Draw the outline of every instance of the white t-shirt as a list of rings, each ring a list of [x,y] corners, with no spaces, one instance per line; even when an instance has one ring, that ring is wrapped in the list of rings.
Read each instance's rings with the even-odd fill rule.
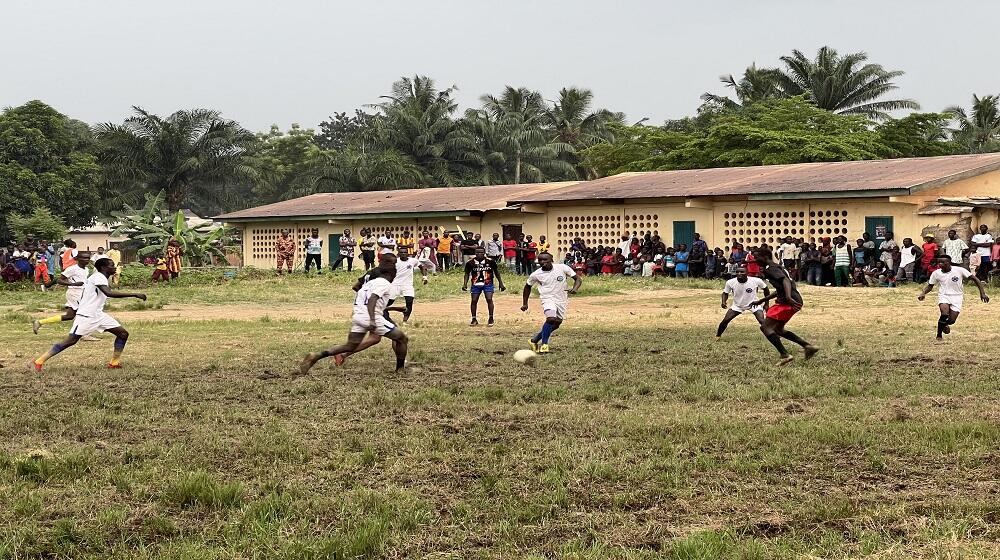
[[[399,288],[412,287],[414,278],[414,270],[420,265],[416,259],[410,257],[405,260],[399,258],[396,262],[396,276],[391,284]]]
[[[766,287],[766,283],[761,279],[756,277],[748,277],[746,283],[740,283],[737,278],[731,278],[725,284],[724,289],[724,293],[732,295],[732,300],[731,309],[742,312],[750,309],[750,304],[757,299],[757,291]]]
[[[61,276],[65,277],[68,282],[75,283],[79,282],[86,283],[88,276],[88,271],[75,263],[62,271]],[[84,286],[68,286],[66,294],[67,301],[79,301],[84,290]]]
[[[940,269],[935,270],[931,275],[928,281],[929,285],[938,285],[938,292],[939,296],[948,297],[962,297],[964,294],[964,288],[963,283],[966,278],[973,276],[971,272],[964,268],[956,266],[952,266],[950,271],[946,273]]]
[[[782,243],[779,248],[779,252],[782,260],[794,260],[796,257],[795,253],[798,246],[790,243]]]
[[[625,240],[620,242],[618,248],[622,250],[622,254],[626,256],[630,255],[631,251],[631,240]]]
[[[378,239],[379,246],[384,245],[389,246],[381,249],[380,253],[385,254],[393,253],[396,247],[396,243],[395,239],[391,237],[383,236]]]
[[[307,242],[306,251],[307,254],[322,254],[322,240],[319,238],[308,237],[306,241]]]
[[[993,237],[988,233],[986,234],[976,234],[972,236],[971,241],[974,243],[993,243],[994,241]],[[991,257],[991,248],[987,247],[977,247],[976,251],[980,256],[987,257]]]
[[[551,302],[563,303],[568,301],[567,288],[567,279],[576,277],[576,273],[569,266],[559,263],[554,263],[552,269],[547,271],[540,268],[536,270],[528,277],[526,285],[531,286],[537,286],[540,298],[544,302],[550,301]]]
[[[92,318],[97,317],[103,313],[107,297],[97,286],[109,286],[108,278],[100,272],[95,272],[86,280],[76,314]]]
[[[389,281],[384,278],[379,277],[370,280],[361,286],[356,296],[354,307],[354,315],[369,317],[368,306],[368,300],[374,295],[380,297],[375,307],[375,315],[377,317],[382,315],[389,299],[392,285]]]
[[[959,265],[963,262],[963,252],[969,248],[965,241],[959,238],[953,240],[949,238],[944,240],[942,244],[945,254],[951,257],[952,262]]]
[[[642,277],[653,277],[653,270],[655,266],[656,266],[654,262],[648,261],[643,263],[642,268]]]
[[[900,246],[900,268],[904,267],[914,262],[916,257],[915,258],[914,250],[915,246],[911,245],[910,247]]]

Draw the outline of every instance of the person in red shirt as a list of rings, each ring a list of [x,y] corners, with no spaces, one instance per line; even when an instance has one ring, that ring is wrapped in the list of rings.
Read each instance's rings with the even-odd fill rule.
[[[753,277],[760,277],[760,266],[757,262],[755,257],[753,253],[755,248],[751,248],[749,252],[747,253],[745,261],[745,265],[747,272],[748,276]]]
[[[524,248],[525,246],[524,261],[525,274],[530,275],[535,269],[535,263],[538,251],[537,250],[538,244],[534,241],[532,235],[527,235],[525,239]]]
[[[614,273],[615,261],[615,256],[611,251],[609,247],[601,258],[601,275],[609,275]]]
[[[510,234],[504,234],[504,238],[502,242],[504,258],[506,262],[507,266],[510,271],[514,271],[516,268],[517,241],[513,239]]]
[[[923,252],[921,259],[920,268],[923,272],[923,276],[922,280],[927,280],[934,271],[938,269],[936,265],[936,260],[939,247],[935,241],[935,236],[929,233],[924,236],[924,242],[921,248]]]

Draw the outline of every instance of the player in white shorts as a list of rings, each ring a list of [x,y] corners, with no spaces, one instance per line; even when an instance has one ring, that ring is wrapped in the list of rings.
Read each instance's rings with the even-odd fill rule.
[[[760,325],[764,324],[765,317],[764,312],[767,306],[754,306],[753,304],[757,299],[757,291],[763,289],[765,299],[771,294],[766,283],[760,278],[748,276],[745,268],[739,268],[735,277],[730,279],[725,283],[720,306],[728,311],[717,329],[716,340],[720,340],[729,323],[738,316],[748,311],[752,313]],[[727,305],[730,294],[734,297],[731,305]]]
[[[537,286],[544,314],[546,318],[539,333],[530,339],[531,350],[541,353],[546,353],[550,352],[549,339],[553,331],[557,330],[566,316],[568,301],[568,294],[576,294],[582,284],[582,279],[569,266],[559,263],[554,263],[551,253],[543,252],[538,255],[537,260],[540,267],[529,276],[522,292],[523,303],[521,311],[528,311],[528,302],[533,286]],[[574,283],[573,288],[566,290],[566,280],[573,277]]]
[[[41,372],[45,362],[53,356],[74,345],[83,337],[95,332],[106,331],[115,335],[114,350],[112,358],[107,367],[111,369],[121,368],[120,357],[130,334],[111,316],[103,311],[108,298],[125,298],[132,297],[145,301],[146,294],[117,292],[110,289],[108,279],[116,273],[115,263],[106,257],[96,260],[95,267],[96,271],[86,280],[69,335],[66,339],[54,345],[49,351],[35,359],[32,363],[35,371]]]
[[[324,358],[334,356],[336,362],[339,366],[347,356],[358,352],[377,343],[383,337],[391,339],[396,359],[396,372],[404,370],[409,338],[384,315],[392,289],[392,282],[396,274],[396,256],[390,253],[385,253],[377,268],[359,279],[352,317],[352,324],[346,343],[323,351],[310,353],[305,356],[300,364],[299,370],[301,374],[306,374],[316,362]]]
[[[415,297],[414,282],[414,270],[419,269],[422,274],[422,281],[425,286],[428,282],[427,268],[416,259],[409,257],[409,250],[405,247],[399,247],[395,277],[392,283],[393,291],[387,304],[391,306],[400,295],[404,298],[405,306],[403,313],[403,323],[407,322],[412,312]],[[384,316],[388,320],[388,309]]]
[[[934,285],[938,285],[938,302],[940,313],[937,331],[937,340],[943,340],[943,334],[949,334],[951,325],[955,324],[962,309],[964,294],[964,279],[971,279],[978,287],[981,300],[985,303],[989,303],[989,298],[986,293],[982,281],[970,271],[962,267],[952,265],[950,255],[940,255],[937,259],[939,268],[932,273],[918,299],[922,302],[928,293],[933,289]]]
[[[90,261],[91,255],[88,251],[82,251],[77,254],[76,262],[63,270],[56,278],[55,283],[62,285],[67,287],[65,310],[62,315],[55,315],[39,320],[34,320],[32,324],[33,333],[37,334],[42,325],[58,323],[62,321],[74,320],[83,290],[83,287],[88,277],[87,267]]]

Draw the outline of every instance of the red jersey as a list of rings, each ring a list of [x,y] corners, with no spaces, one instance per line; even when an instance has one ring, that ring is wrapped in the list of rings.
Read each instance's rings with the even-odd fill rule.
[[[516,257],[516,253],[517,241],[510,239],[511,240],[505,239],[502,243],[504,250],[504,254],[505,258],[511,259]]]
[[[611,274],[614,272],[614,268],[616,260],[614,255],[605,255],[601,260],[601,272],[605,274]]]
[[[526,254],[525,258],[529,260],[535,260],[537,255],[537,243],[533,241],[526,244],[527,248]]]
[[[745,260],[745,264],[747,271],[748,276],[753,276],[755,277],[760,275],[760,267],[753,256],[752,253],[748,253]]]

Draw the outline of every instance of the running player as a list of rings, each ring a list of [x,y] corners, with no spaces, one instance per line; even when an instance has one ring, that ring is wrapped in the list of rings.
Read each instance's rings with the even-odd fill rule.
[[[425,286],[428,282],[427,268],[415,259],[409,257],[409,248],[400,245],[396,265],[396,271],[395,278],[392,282],[393,292],[387,306],[392,306],[398,296],[403,296],[405,301],[405,308],[403,312],[403,323],[407,322],[412,312],[415,295],[414,284],[414,269],[419,268],[422,274],[422,281]],[[389,320],[387,308],[384,315],[385,319]]]
[[[810,344],[790,331],[785,330],[785,324],[803,307],[803,300],[789,274],[779,263],[775,262],[771,250],[765,247],[753,249],[754,260],[764,267],[763,273],[764,279],[771,283],[776,291],[753,303],[751,307],[763,305],[773,298],[776,303],[768,308],[764,322],[760,328],[767,340],[776,348],[780,355],[778,366],[784,366],[793,360],[781,341],[782,337],[804,347],[804,357],[808,360],[818,352],[819,348]]]
[[[103,311],[108,298],[126,298],[131,297],[146,301],[146,294],[117,292],[110,289],[108,278],[116,273],[116,266],[108,257],[96,260],[95,267],[96,271],[86,280],[69,336],[61,342],[55,344],[49,351],[35,359],[32,364],[35,371],[41,372],[45,362],[53,356],[74,345],[83,337],[94,332],[106,331],[115,335],[114,349],[111,361],[106,365],[110,369],[122,368],[120,357],[130,334],[111,316]]]
[[[540,253],[537,258],[540,268],[530,274],[522,292],[523,303],[521,307],[522,311],[528,311],[528,301],[533,286],[537,286],[544,314],[546,318],[540,332],[530,339],[531,350],[541,353],[550,353],[549,339],[553,331],[558,329],[566,316],[568,301],[566,286],[566,280],[573,277],[574,285],[567,293],[575,295],[582,284],[582,279],[573,269],[562,263],[554,263],[552,255],[548,253]]]
[[[77,255],[76,261],[60,273],[54,282],[67,287],[65,310],[62,315],[56,315],[39,320],[34,320],[32,324],[32,330],[37,335],[42,325],[53,324],[63,321],[69,321],[75,318],[84,286],[88,276],[87,268],[89,264],[91,255],[86,251],[80,251]]]
[[[730,293],[733,297],[733,304],[729,306],[725,316],[719,325],[717,331],[716,340],[720,340],[729,323],[738,316],[748,311],[752,313],[760,325],[764,325],[765,319],[764,312],[767,308],[766,302],[764,307],[750,305],[757,299],[757,292],[762,288],[765,298],[771,293],[766,283],[758,277],[749,277],[745,268],[740,267],[737,271],[737,275],[726,282],[722,294],[721,307],[727,310],[727,304]]]
[[[471,298],[471,318],[470,326],[478,325],[477,314],[477,308],[481,293],[485,297],[489,313],[488,326],[494,326],[494,305],[493,298],[495,278],[500,291],[505,291],[505,287],[495,261],[486,257],[486,251],[484,247],[478,247],[475,252],[475,257],[466,263],[462,290],[467,292],[470,276],[473,280]]]
[[[384,316],[392,287],[392,282],[396,275],[395,256],[387,252],[382,258],[377,274],[367,274],[358,280],[363,282],[359,289],[355,300],[351,327],[346,343],[317,353],[308,353],[300,363],[299,372],[304,375],[321,359],[336,355],[338,365],[349,355],[375,344],[382,337],[390,339],[396,356],[396,373],[404,370],[409,338]],[[366,333],[369,339],[374,335],[375,341],[370,343],[366,338]]]
[[[982,281],[970,271],[961,267],[953,266],[950,255],[940,255],[937,260],[939,268],[933,271],[918,299],[922,302],[928,293],[933,289],[934,285],[938,285],[938,302],[940,313],[937,331],[937,340],[943,340],[943,335],[951,332],[950,326],[955,324],[961,311],[964,297],[963,280],[969,278],[974,282],[979,290],[981,300],[985,303],[989,303],[989,298],[986,293]]]

